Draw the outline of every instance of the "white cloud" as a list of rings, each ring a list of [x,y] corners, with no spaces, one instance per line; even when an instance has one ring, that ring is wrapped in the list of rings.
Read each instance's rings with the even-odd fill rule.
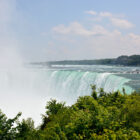
[[[55,33],[66,34],[73,34],[77,35],[88,36],[93,34],[93,32],[85,29],[81,24],[77,22],[74,22],[72,23],[68,26],[67,27],[63,25],[59,25],[53,28],[53,30]]]
[[[97,25],[93,26],[93,28],[89,30],[89,29],[84,28],[81,24],[77,22],[74,22],[72,23],[68,26],[67,27],[63,25],[59,25],[53,28],[53,32],[55,33],[67,35],[70,34],[74,35],[87,36],[103,35],[108,33],[109,32],[100,25]]]
[[[134,27],[134,25],[130,22],[127,20],[123,18],[125,18],[124,15],[116,15],[109,12],[101,12],[97,13],[96,11],[89,10],[91,11],[86,11],[86,13],[93,15],[95,16],[91,19],[94,21],[101,21],[99,22],[103,21],[103,19],[107,18],[109,20],[113,26],[118,27],[124,29],[128,29]]]
[[[71,29],[69,27],[65,27],[62,23],[61,25],[59,25],[55,27],[52,29],[53,31],[54,32],[62,34],[67,34],[71,32]]]
[[[134,25],[128,21],[123,19],[116,18],[112,18],[110,19],[113,25],[119,27],[119,28],[128,29],[133,27]]]
[[[94,25],[92,29],[91,29],[95,36],[96,35],[108,35],[109,33],[103,26],[99,25]]]
[[[91,10],[89,11],[85,11],[86,14],[93,15],[97,15],[97,12]]]
[[[101,12],[100,11],[99,16],[104,17],[112,17],[112,13],[108,12]]]
[[[128,29],[134,27],[134,26],[130,21],[126,20],[124,16],[122,16],[108,12],[106,12],[86,11],[87,14],[89,14],[93,15],[93,20],[89,20],[83,24],[80,22],[72,22],[67,25],[63,24],[56,26],[52,29],[53,31],[53,36],[54,48],[56,45],[59,49],[58,53],[54,55],[58,57],[55,59],[90,59],[99,58],[116,57],[122,55],[126,55],[139,54],[140,52],[140,35],[136,35],[136,34],[132,32],[132,33],[127,32],[123,29]],[[53,47],[49,49],[53,52]],[[62,56],[59,56],[61,52]]]
[[[132,39],[133,44],[134,44],[140,47],[140,35],[137,35],[133,33],[129,33],[128,36],[131,41]]]
[[[137,35],[133,33],[130,33],[122,34],[122,28],[131,28],[131,24],[127,24],[126,20],[122,20],[121,18],[121,23],[114,26],[120,27],[120,29],[119,30],[115,28],[111,30],[108,29],[103,26],[94,24],[87,27],[83,26],[81,23],[77,22],[73,22],[71,23],[67,26],[63,25],[59,25],[53,28],[53,30],[54,34],[58,34],[59,38],[57,41],[58,43],[56,44],[62,44],[63,46],[61,49],[61,45],[58,47],[60,47],[63,54],[64,54],[64,58],[61,59],[82,59],[86,58],[91,59],[95,58],[116,57],[120,55],[130,55],[138,53],[140,53],[140,35]],[[63,38],[66,38],[70,40],[75,40],[72,42],[67,44],[67,40],[63,40]],[[109,16],[109,14],[104,14],[104,16],[106,15],[110,20],[114,17]],[[125,23],[125,27],[124,26]]]

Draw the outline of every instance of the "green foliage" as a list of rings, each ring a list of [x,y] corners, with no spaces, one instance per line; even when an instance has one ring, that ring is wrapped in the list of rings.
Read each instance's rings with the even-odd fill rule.
[[[36,140],[40,137],[39,136],[37,132],[34,127],[34,121],[30,118],[26,119],[28,120],[24,120],[23,118],[22,122],[18,123],[17,129],[18,131],[17,130],[18,134],[17,132],[17,138],[15,139],[22,140]]]
[[[53,115],[57,114],[58,111],[62,109],[64,109],[65,103],[57,103],[57,101],[56,100],[52,100],[48,102],[46,108],[47,109],[46,114],[49,115]]]
[[[118,91],[111,93],[106,93],[103,89],[99,89],[97,93],[96,86],[91,86],[92,90],[91,96],[87,96],[79,97],[76,103],[69,107],[64,104],[66,103],[60,103],[55,100],[49,101],[46,106],[46,113],[42,117],[42,123],[38,129],[34,127],[34,123],[32,119],[22,120],[22,122],[17,122],[17,125],[14,127],[13,125],[20,115],[18,115],[13,119],[7,119],[5,115],[0,111],[0,139],[5,140],[64,140],[121,140],[140,140],[140,94],[134,92],[130,95],[125,94],[125,89],[123,89],[123,95]]]
[[[4,115],[6,114],[3,114],[0,110],[0,139],[3,140],[10,140],[15,139],[17,132],[16,134],[17,128],[18,127],[14,126],[16,122],[21,115],[21,113],[18,113],[15,118],[11,119],[6,119],[8,118]]]
[[[95,85],[91,85],[92,91],[91,95],[94,99],[98,99],[97,98],[96,86]]]

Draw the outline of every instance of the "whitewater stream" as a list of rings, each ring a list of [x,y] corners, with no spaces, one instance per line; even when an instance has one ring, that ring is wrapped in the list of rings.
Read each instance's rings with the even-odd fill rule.
[[[23,118],[31,117],[36,121],[36,125],[40,123],[41,119],[41,113],[43,114],[45,111],[45,106],[47,101],[51,98],[56,99],[59,101],[65,101],[69,105],[75,102],[79,96],[87,95],[91,95],[91,90],[90,85],[95,84],[99,88],[104,88],[105,92],[110,92],[120,90],[121,92],[123,87],[129,95],[132,91],[137,90],[140,86],[140,67],[129,67],[109,66],[95,65],[91,66],[87,65],[52,65],[51,67],[40,65],[29,65],[24,68],[10,69],[4,68],[0,68],[0,107],[5,114],[9,117],[14,117],[20,110],[23,114]]]

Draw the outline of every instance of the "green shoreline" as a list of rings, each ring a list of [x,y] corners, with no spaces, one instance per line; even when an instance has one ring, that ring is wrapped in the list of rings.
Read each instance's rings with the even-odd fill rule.
[[[111,65],[126,66],[138,66],[139,68],[140,64],[140,55],[133,55],[129,56],[125,55],[121,55],[123,56],[120,56],[116,58],[99,59],[91,60],[68,60],[56,61],[40,62],[35,62],[30,64],[35,64],[50,65],[50,66],[53,65]]]

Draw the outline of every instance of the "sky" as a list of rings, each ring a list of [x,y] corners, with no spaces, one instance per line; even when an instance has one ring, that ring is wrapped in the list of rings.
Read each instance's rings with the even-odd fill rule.
[[[27,62],[35,62],[55,60],[71,60],[88,59],[111,58],[117,57],[121,55],[127,55],[140,54],[140,7],[140,0],[72,0],[0,0],[0,64],[5,64],[11,62],[11,63],[24,61]]]

